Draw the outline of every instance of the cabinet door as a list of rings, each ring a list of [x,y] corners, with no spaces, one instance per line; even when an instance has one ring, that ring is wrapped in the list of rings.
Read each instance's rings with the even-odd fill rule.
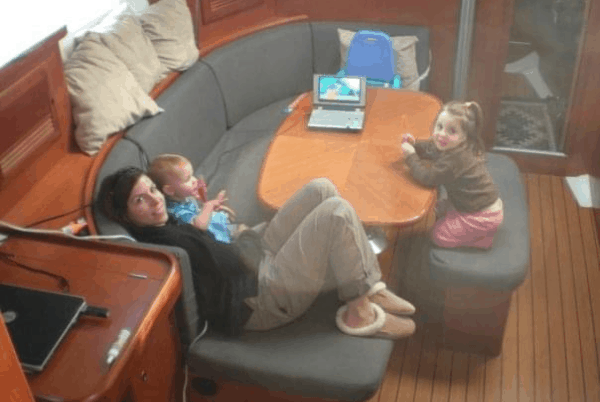
[[[144,402],[149,401],[166,401],[174,402],[182,400],[183,384],[182,378],[181,351],[178,330],[175,323],[173,314],[168,315],[164,313],[156,322],[136,354],[135,362],[130,368],[131,387],[130,398],[134,401]]]

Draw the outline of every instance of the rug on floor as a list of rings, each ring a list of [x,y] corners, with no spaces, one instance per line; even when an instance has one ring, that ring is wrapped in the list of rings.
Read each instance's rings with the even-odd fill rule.
[[[496,127],[495,146],[502,147],[546,151],[557,151],[556,143],[554,135],[554,131],[546,103],[538,102],[511,100],[502,100]]]

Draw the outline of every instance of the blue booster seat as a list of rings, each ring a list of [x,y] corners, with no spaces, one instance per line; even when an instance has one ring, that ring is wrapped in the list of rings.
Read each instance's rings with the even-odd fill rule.
[[[347,62],[345,67],[336,75],[341,76],[363,76],[367,77],[367,84],[372,86],[383,87],[401,88],[402,84],[400,76],[395,73],[394,53],[390,37],[386,33],[378,31],[361,30],[356,33],[353,38],[348,49]]]

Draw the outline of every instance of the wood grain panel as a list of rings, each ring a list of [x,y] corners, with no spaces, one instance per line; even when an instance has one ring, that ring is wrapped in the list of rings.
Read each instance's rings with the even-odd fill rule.
[[[569,401],[585,400],[585,394],[583,380],[582,364],[580,359],[581,353],[579,328],[576,314],[572,314],[578,311],[576,303],[570,245],[568,241],[563,241],[562,236],[568,233],[567,220],[564,201],[565,190],[562,178],[550,176],[550,192],[553,203],[554,219],[554,232],[556,233],[558,278],[554,277],[560,286],[560,299],[563,312],[563,322]]]
[[[468,385],[466,398],[466,402],[478,402],[483,401],[485,389],[484,387],[485,383],[485,357],[477,354],[470,354],[469,359],[469,366]]]
[[[566,221],[568,229],[562,233],[568,240],[571,252],[570,256],[572,262],[573,276],[577,307],[577,327],[579,331],[581,350],[581,356],[592,356],[596,355],[597,342],[596,338],[599,334],[594,329],[594,323],[598,316],[597,310],[595,318],[589,292],[595,285],[592,278],[588,278],[586,266],[585,251],[578,207],[570,192],[563,190],[564,202],[567,216]],[[586,400],[600,400],[600,374],[597,359],[581,358]],[[571,358],[577,359],[577,355]]]
[[[599,262],[600,248],[598,245],[598,237],[594,235],[596,233],[593,219],[593,213],[591,209],[579,209],[580,221],[583,242],[585,262],[590,289],[589,294],[593,308],[594,316],[594,322],[596,341],[597,345],[600,343],[600,292],[594,290],[600,289],[600,266]],[[597,358],[600,362],[600,348],[597,347]]]
[[[534,355],[534,321],[532,307],[532,293],[531,266],[530,271],[523,283],[517,290],[513,298],[513,302],[517,307],[518,320],[517,327],[518,337],[517,344],[519,381],[517,385],[519,392],[518,397],[520,401],[526,402],[535,400]],[[528,205],[532,205],[530,199],[530,188],[534,185],[531,181],[530,175],[524,175],[524,181],[527,192]],[[534,222],[530,215],[530,231]]]
[[[502,353],[501,357],[502,361],[502,399],[506,401],[514,400],[518,400],[519,389],[518,384],[519,379],[518,362],[518,305],[513,295],[505,328]]]
[[[215,21],[217,21],[227,16],[241,12],[258,6],[264,3],[264,0],[205,0],[201,2],[202,17],[202,21],[205,25]]]
[[[534,340],[535,372],[535,395],[537,401],[551,400],[550,350],[548,335],[548,307],[546,291],[546,281],[544,252],[545,248],[542,224],[541,199],[538,175],[531,175],[529,197],[531,256],[530,266],[533,289],[533,311],[535,336]]]
[[[557,400],[568,400],[567,375],[565,350],[564,317],[563,304],[561,298],[561,285],[558,270],[556,230],[553,226],[555,221],[549,176],[541,176],[539,180],[541,199],[540,210],[545,212],[542,215],[542,225],[544,249],[544,268],[546,279],[546,287],[549,331],[550,361],[552,384],[552,399]]]
[[[3,314],[0,314],[0,397],[3,401],[18,402],[34,402],[34,399],[23,371],[3,318]]]
[[[503,69],[508,52],[508,43],[513,11],[513,0],[505,0],[501,1],[478,1],[476,9],[476,22],[473,35],[473,46],[469,71],[467,98],[479,102],[482,108],[485,118],[483,134],[486,145],[492,147],[495,134],[496,122],[500,105]]]
[[[503,381],[502,374],[502,358],[486,358],[485,383],[484,402],[498,402],[502,401],[502,385]]]
[[[452,378],[449,402],[463,402],[466,398],[466,393],[468,373],[469,359],[468,354],[463,352],[455,352],[453,356],[452,365]]]

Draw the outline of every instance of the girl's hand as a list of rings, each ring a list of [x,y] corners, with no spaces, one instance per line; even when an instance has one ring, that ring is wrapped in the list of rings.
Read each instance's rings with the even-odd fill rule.
[[[402,150],[404,154],[405,155],[407,156],[412,154],[416,152],[414,146],[407,142],[403,142],[405,143],[402,143]]]
[[[416,141],[413,135],[409,133],[405,133],[402,137],[401,143],[403,144],[408,142],[410,144],[414,145]]]

